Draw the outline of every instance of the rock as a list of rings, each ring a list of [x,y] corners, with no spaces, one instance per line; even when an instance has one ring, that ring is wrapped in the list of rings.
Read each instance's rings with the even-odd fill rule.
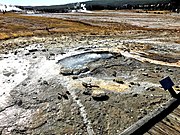
[[[56,42],[52,42],[50,43],[51,45],[56,44]]]
[[[147,115],[147,111],[145,110],[144,109],[142,113],[145,115]]]
[[[66,53],[62,51],[63,52],[60,52],[61,55],[66,54]]]
[[[22,133],[27,131],[28,128],[23,126],[21,126],[17,128],[12,130],[12,132],[16,133],[17,134],[22,134]]]
[[[125,109],[124,113],[125,112],[126,113],[130,113],[130,110],[129,109]]]
[[[12,73],[12,72],[5,70],[3,71],[3,75],[9,77]]]
[[[35,52],[39,50],[36,49],[31,49],[27,51],[31,52]]]
[[[148,91],[155,91],[155,88],[151,87],[149,87],[145,90]]]
[[[86,90],[82,93],[85,95],[91,95],[92,94],[92,90],[90,89],[84,89]]]
[[[27,86],[27,83],[23,82],[22,84],[23,86]]]
[[[137,118],[138,118],[138,120],[143,118],[143,117],[139,115]]]
[[[82,73],[84,73],[89,71],[89,68],[87,67],[83,67],[85,68],[78,69],[74,69],[73,71],[73,75],[78,75]]]
[[[113,79],[113,81],[119,83],[120,84],[124,84],[124,81],[120,78],[117,78]]]
[[[161,70],[163,68],[157,67],[155,67],[155,70]]]
[[[55,56],[57,56],[53,53],[50,53],[49,56],[49,60],[55,60]]]
[[[82,82],[82,85],[86,88],[90,86],[88,83]]]
[[[23,105],[22,104],[22,100],[20,99],[18,99],[18,101],[17,99],[15,103],[19,106]]]
[[[62,96],[60,95],[58,95],[58,99],[61,100],[62,98]]]
[[[18,51],[16,50],[14,53],[14,55],[17,55]]]
[[[117,76],[117,72],[115,71],[113,71],[112,76],[116,77]]]
[[[158,104],[155,102],[150,102],[149,105],[152,106]]]
[[[49,85],[49,84],[45,79],[42,83],[45,85]]]
[[[128,59],[126,62],[126,64],[130,66],[133,62],[131,59]]]
[[[27,56],[31,54],[30,53],[28,52],[23,55]]]
[[[97,101],[105,101],[109,99],[109,96],[107,95],[106,94],[104,91],[99,90],[95,91],[97,90],[93,91],[92,96],[93,99]]]
[[[80,48],[75,49],[76,51],[81,50],[85,50],[87,48],[83,47],[78,47]]]
[[[86,88],[91,86],[87,83],[83,82],[82,82],[82,85]]]
[[[58,95],[58,99],[62,99],[60,97],[64,98],[64,99],[68,100],[70,98],[66,95],[68,94],[61,93],[58,93],[59,97]]]
[[[48,49],[43,49],[40,51],[44,52],[48,51]]]
[[[3,129],[5,128],[0,128],[0,135],[2,135]]]
[[[131,96],[136,97],[139,95],[136,93],[135,93]]]
[[[61,69],[60,74],[61,74],[65,76],[72,75],[73,74],[73,70],[71,69]]]
[[[73,76],[72,78],[73,80],[78,79],[78,76]]]
[[[135,85],[135,83],[134,82],[130,82],[130,85]]]
[[[70,92],[68,91],[65,92],[67,93],[65,94],[70,95]]]
[[[32,96],[32,99],[36,99],[38,98],[34,96],[33,98]]]
[[[95,88],[99,88],[99,86],[95,84],[93,84],[82,82],[82,85],[86,88],[93,88],[94,87]]]
[[[38,57],[36,56],[31,57],[34,59],[35,59]]]
[[[147,76],[148,76],[148,73],[142,73],[142,75]]]
[[[175,87],[174,85],[174,89],[177,91],[180,91],[180,87],[176,85]]]
[[[168,72],[173,72],[173,70],[172,69],[168,69]]]

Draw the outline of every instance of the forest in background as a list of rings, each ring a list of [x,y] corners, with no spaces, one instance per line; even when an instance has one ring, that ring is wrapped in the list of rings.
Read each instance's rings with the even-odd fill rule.
[[[84,2],[81,3],[86,4],[86,9],[89,10],[93,11],[94,10],[113,10],[130,9],[135,9],[154,10],[170,10],[174,12],[179,12],[180,6],[180,1],[178,0],[94,0],[90,1]],[[68,12],[71,10],[73,10],[77,3],[70,3],[72,4],[61,5],[43,6],[34,6],[36,7],[27,6],[21,7],[23,6],[18,6],[22,9],[31,10],[35,10],[37,11],[54,13],[58,12],[62,13],[64,12]],[[77,6],[76,8],[78,8]]]

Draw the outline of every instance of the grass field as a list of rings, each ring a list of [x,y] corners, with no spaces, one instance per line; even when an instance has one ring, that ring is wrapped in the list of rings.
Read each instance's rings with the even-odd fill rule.
[[[101,31],[100,28],[92,26],[88,26],[79,22],[66,21],[64,20],[51,18],[41,17],[23,16],[19,14],[8,13],[6,14],[0,14],[0,39],[6,39],[20,37],[28,36],[43,35],[55,33],[84,33],[96,31],[98,32]]]
[[[97,26],[91,25],[87,23],[77,22],[79,21],[66,20],[54,18],[40,17],[28,16],[24,16],[20,14],[11,13],[7,13],[5,14],[0,14],[0,40],[8,39],[12,38],[21,37],[42,35],[55,34],[53,33],[70,34],[88,34],[92,35],[101,34],[105,34],[105,35],[112,31],[115,32],[115,31],[133,29],[133,28],[125,24],[119,25],[110,24],[108,27],[102,26]]]

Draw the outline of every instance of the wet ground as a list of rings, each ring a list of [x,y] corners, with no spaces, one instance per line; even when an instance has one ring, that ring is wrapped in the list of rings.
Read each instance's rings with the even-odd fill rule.
[[[3,135],[9,134],[13,135],[24,134],[62,135],[64,134],[71,135],[77,134],[90,135],[95,134],[100,135],[104,134],[111,135],[118,134],[141,118],[164,104],[170,97],[169,93],[163,90],[158,81],[167,76],[170,76],[176,85],[174,88],[179,93],[180,75],[180,54],[179,33],[173,33],[165,30],[159,31],[133,30],[135,31],[125,31],[118,35],[91,35],[87,36],[79,35],[54,36],[44,37],[20,38],[3,41],[0,43],[5,45],[14,44],[19,45],[18,49],[4,50],[0,55],[0,84],[1,88],[0,95],[0,133]]]
[[[179,15],[175,13],[153,14],[153,12],[151,13],[139,13],[139,11],[138,10],[130,11],[127,10],[123,11],[119,10],[121,11],[115,10],[117,11],[109,11],[103,10],[105,11],[98,11],[87,13],[63,13],[43,14],[39,16],[45,16],[49,17],[65,19],[81,21],[87,23],[94,25],[105,26],[109,26],[106,24],[111,23],[111,25],[115,25],[114,24],[118,25],[118,23],[130,24],[134,26],[142,27],[147,28],[167,29],[174,30],[178,30],[179,28],[180,21],[180,17]]]

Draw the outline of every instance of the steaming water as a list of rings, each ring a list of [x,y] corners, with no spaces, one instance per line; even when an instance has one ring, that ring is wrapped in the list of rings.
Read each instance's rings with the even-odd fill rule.
[[[106,59],[112,57],[113,55],[109,53],[93,53],[89,52],[87,53],[79,54],[77,55],[68,57],[58,61],[58,63],[67,68],[73,69],[82,68],[84,65],[89,63],[92,62],[96,61],[100,59]]]

